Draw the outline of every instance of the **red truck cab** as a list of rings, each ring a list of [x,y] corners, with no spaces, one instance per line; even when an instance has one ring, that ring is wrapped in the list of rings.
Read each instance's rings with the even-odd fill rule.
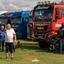
[[[53,5],[51,4],[49,5],[49,4],[43,5],[43,4],[35,6],[32,14],[32,20],[34,20],[32,21],[32,38],[33,40],[37,40],[39,42],[39,45],[40,47],[43,47],[43,46],[48,45],[50,44],[50,41],[48,40],[48,36],[52,35],[57,36],[57,31],[59,30],[62,25],[64,23],[64,4],[55,4],[55,5]],[[44,44],[46,44],[44,45]]]

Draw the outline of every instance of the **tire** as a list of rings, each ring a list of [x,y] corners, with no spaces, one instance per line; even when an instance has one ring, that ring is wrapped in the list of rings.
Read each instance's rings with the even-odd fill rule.
[[[45,41],[39,41],[38,44],[40,48],[48,48],[49,47],[48,43],[47,45]]]
[[[44,45],[43,42],[38,42],[39,47],[42,48],[43,48]]]

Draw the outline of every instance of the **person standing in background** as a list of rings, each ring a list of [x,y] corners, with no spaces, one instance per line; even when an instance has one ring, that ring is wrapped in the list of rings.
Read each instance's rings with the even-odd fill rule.
[[[0,37],[1,49],[2,53],[4,51],[4,47],[5,39],[5,29],[4,25],[1,25],[0,30]]]
[[[16,34],[14,30],[11,26],[11,24],[7,24],[6,27],[5,38],[6,50],[6,58],[8,58],[9,54],[8,52],[10,52],[11,56],[11,60],[13,58],[13,54],[14,50],[13,46],[17,45],[16,44]]]

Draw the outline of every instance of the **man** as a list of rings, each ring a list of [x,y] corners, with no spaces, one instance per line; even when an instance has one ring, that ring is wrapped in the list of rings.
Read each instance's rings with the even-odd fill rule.
[[[4,50],[4,46],[5,36],[5,32],[4,28],[5,30],[4,25],[1,25],[0,30],[0,39],[1,47],[2,53]]]
[[[13,46],[16,45],[16,34],[14,30],[9,23],[8,25],[7,23],[6,27],[5,36],[6,48],[6,58],[8,58],[9,54],[8,52],[12,53],[11,54],[11,60],[13,57],[13,53],[14,49],[13,51]]]

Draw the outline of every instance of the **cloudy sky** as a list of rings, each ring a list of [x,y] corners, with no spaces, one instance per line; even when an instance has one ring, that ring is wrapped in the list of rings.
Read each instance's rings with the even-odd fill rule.
[[[16,11],[28,9],[32,9],[36,4],[38,1],[46,1],[44,0],[0,0],[0,11]],[[49,0],[49,1],[53,2],[53,1],[60,2],[62,0]],[[45,0],[47,1],[48,1],[48,0]]]

